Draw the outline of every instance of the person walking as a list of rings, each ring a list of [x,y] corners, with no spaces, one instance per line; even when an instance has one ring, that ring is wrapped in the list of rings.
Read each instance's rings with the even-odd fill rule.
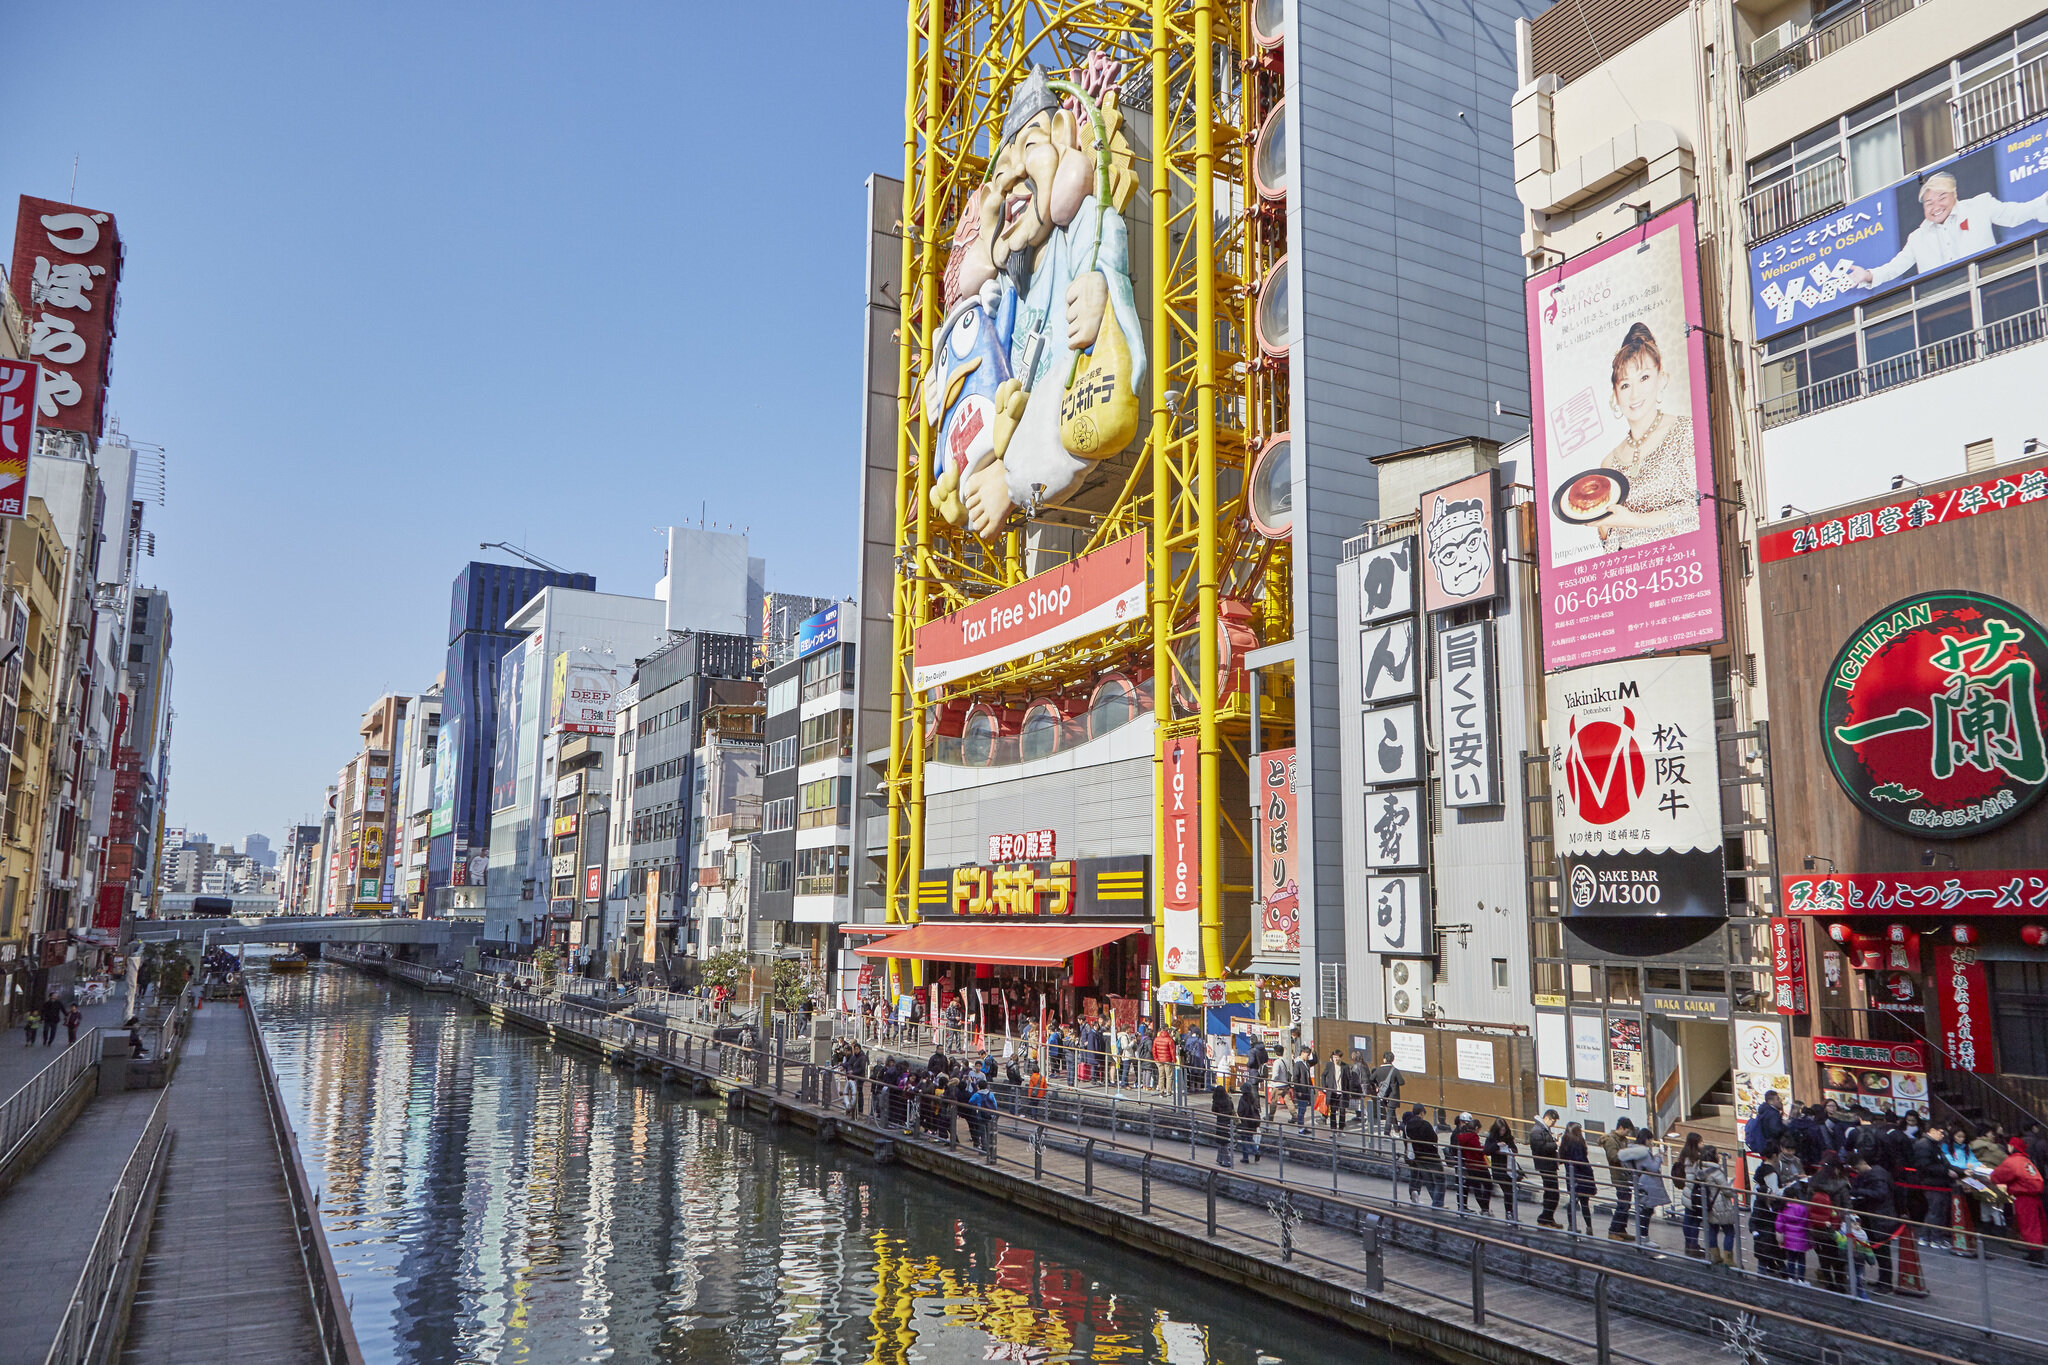
[[[1692,1181],[1699,1188],[1706,1260],[1713,1266],[1733,1266],[1735,1229],[1737,1218],[1737,1199],[1733,1184],[1724,1166],[1718,1146],[1706,1145],[1690,1169]]]
[[[1620,1161],[1635,1177],[1634,1201],[1636,1221],[1635,1243],[1640,1249],[1653,1249],[1649,1228],[1654,1211],[1670,1201],[1664,1175],[1664,1156],[1656,1142],[1654,1129],[1646,1123],[1636,1133],[1634,1142],[1620,1151]]]
[[[1211,1101],[1216,1149],[1216,1165],[1227,1168],[1233,1165],[1231,1151],[1236,1119],[1236,1106],[1229,1089],[1229,1074],[1218,1071],[1211,1092]]]
[[[1548,1110],[1530,1126],[1528,1144],[1534,1167],[1542,1186],[1542,1201],[1536,1225],[1553,1228],[1559,1227],[1555,1217],[1559,1202],[1559,1145],[1554,1129],[1559,1117],[1556,1109]]]
[[[1433,1208],[1442,1209],[1445,1202],[1444,1166],[1437,1131],[1426,1115],[1422,1104],[1417,1103],[1403,1121],[1402,1130],[1410,1145],[1409,1172],[1409,1197],[1411,1203],[1418,1203],[1420,1190],[1428,1188]]]
[[[1457,1192],[1459,1213],[1469,1212],[1468,1196],[1476,1197],[1483,1215],[1491,1214],[1491,1194],[1493,1183],[1485,1151],[1485,1143],[1478,1131],[1476,1120],[1468,1111],[1459,1115],[1451,1140],[1458,1160],[1457,1172],[1458,1184]]]
[[[40,1020],[39,1012],[32,1009],[23,1014],[23,1023],[25,1038],[25,1046],[33,1048],[37,1036]]]
[[[1291,1078],[1296,1121],[1299,1126],[1297,1135],[1308,1136],[1312,1116],[1315,1084],[1315,1067],[1314,1052],[1304,1043],[1297,1050]]]
[[[1398,1107],[1405,1078],[1395,1062],[1394,1052],[1388,1051],[1383,1054],[1381,1065],[1373,1069],[1370,1077],[1371,1113],[1370,1130],[1376,1134],[1396,1131],[1399,1121]]]
[[[1852,1166],[1854,1173],[1850,1183],[1850,1200],[1869,1242],[1878,1269],[1877,1293],[1890,1294],[1894,1291],[1892,1241],[1900,1227],[1895,1218],[1895,1193],[1889,1173],[1882,1166],[1873,1166],[1860,1152]]]
[[[67,1045],[75,1044],[82,1021],[82,1012],[78,1005],[74,1003],[65,1011],[64,1020],[67,1036]]]
[[[62,1015],[62,1006],[54,996],[45,998],[40,1007],[42,1022],[42,1041],[45,1047],[53,1044]]]
[[[1914,1230],[1920,1245],[1929,1248],[1951,1246],[1951,1201],[1956,1172],[1949,1162],[1945,1150],[1947,1132],[1940,1123],[1930,1123],[1912,1142],[1913,1189],[1909,1212],[1924,1225]]]
[[[1751,1203],[1749,1226],[1757,1267],[1760,1273],[1782,1276],[1783,1270],[1776,1233],[1776,1223],[1786,1185],[1781,1162],[1782,1149],[1777,1138],[1766,1142],[1750,1177]]]
[[[1493,1182],[1500,1189],[1504,1217],[1511,1222],[1518,1222],[1516,1195],[1518,1181],[1521,1175],[1519,1151],[1510,1127],[1504,1118],[1497,1118],[1489,1129],[1484,1146]]]
[[[1347,1103],[1347,1071],[1343,1049],[1332,1048],[1323,1068],[1321,1085],[1327,1110],[1327,1121],[1333,1132],[1341,1134],[1345,1130]]]
[[[1827,1291],[1846,1294],[1851,1292],[1850,1263],[1854,1254],[1846,1239],[1844,1219],[1850,1196],[1850,1185],[1840,1164],[1839,1156],[1831,1149],[1824,1154],[1819,1167],[1809,1183],[1809,1237],[1815,1253],[1817,1283]]]
[[[1699,1245],[1700,1230],[1703,1222],[1703,1208],[1697,1183],[1691,1177],[1692,1168],[1699,1162],[1704,1140],[1699,1132],[1688,1133],[1683,1149],[1672,1164],[1671,1175],[1682,1211],[1682,1236],[1685,1256],[1695,1259],[1704,1259],[1704,1253]]]
[[[1163,1024],[1152,1034],[1150,1047],[1151,1063],[1151,1088],[1166,1094],[1171,1088],[1171,1078],[1176,1059],[1176,1053],[1171,1029]]]
[[[1250,1162],[1261,1161],[1260,1134],[1262,1107],[1259,1096],[1260,1074],[1257,1070],[1248,1070],[1242,1079],[1236,1108],[1241,1159]]]
[[[1803,1284],[1806,1279],[1806,1254],[1811,1245],[1811,1211],[1807,1201],[1811,1194],[1810,1184],[1803,1180],[1789,1185],[1777,1216],[1775,1228],[1783,1275],[1790,1281]]]
[[[1569,1219],[1576,1215],[1570,1230],[1590,1233],[1593,1228],[1591,1202],[1596,1186],[1596,1179],[1581,1122],[1573,1121],[1567,1125],[1558,1144],[1558,1156],[1565,1177]]]
[[[2007,1157],[1994,1169],[1991,1179],[1999,1190],[2009,1196],[2016,1229],[2027,1248],[2026,1259],[2030,1265],[2044,1264],[2044,1246],[2048,1246],[2048,1217],[2044,1217],[2042,1195],[2048,1187],[2041,1172],[2027,1152],[2024,1139],[2013,1139]],[[1889,1286],[1889,1258],[1880,1260],[1880,1291]]]
[[[1621,1167],[1620,1156],[1622,1150],[1633,1142],[1635,1126],[1631,1118],[1621,1117],[1600,1140],[1600,1146],[1607,1159],[1608,1169],[1615,1205],[1607,1234],[1610,1241],[1625,1242],[1632,1240],[1627,1230],[1633,1202],[1634,1174]]]

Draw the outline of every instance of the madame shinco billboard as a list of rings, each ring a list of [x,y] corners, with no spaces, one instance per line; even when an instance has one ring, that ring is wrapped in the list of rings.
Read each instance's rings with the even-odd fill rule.
[[[1533,440],[1544,668],[1556,670],[1719,641],[1723,632],[1718,545],[1709,496],[1713,487],[1694,206],[1689,201],[1527,282],[1534,413]]]

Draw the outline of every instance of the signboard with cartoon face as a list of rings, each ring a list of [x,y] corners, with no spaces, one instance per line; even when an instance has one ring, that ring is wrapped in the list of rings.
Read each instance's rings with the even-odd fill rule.
[[[1423,582],[1425,611],[1432,613],[1496,598],[1504,588],[1504,575],[1500,572],[1501,538],[1499,520],[1498,470],[1487,470],[1421,495],[1420,510],[1422,553],[1427,569]]]
[[[2043,714],[2048,708],[2048,639],[2039,623],[2016,605],[1980,593],[1936,590],[1905,599],[1870,617],[1843,645],[1828,670],[1820,704],[1820,725],[1830,767],[1846,795],[1864,813],[1893,829],[1923,838],[1961,838],[1995,830],[2031,806],[2048,783],[2048,752],[2044,752]]]

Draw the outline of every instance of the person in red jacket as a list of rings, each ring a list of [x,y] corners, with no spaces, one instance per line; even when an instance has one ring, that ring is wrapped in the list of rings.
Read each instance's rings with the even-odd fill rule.
[[[1177,1051],[1173,1033],[1170,1027],[1162,1025],[1154,1036],[1152,1047],[1152,1054],[1157,1070],[1158,1088],[1162,1091],[1171,1090],[1173,1071],[1177,1061]]]
[[[2044,1260],[2044,1246],[2048,1246],[2048,1217],[2043,1210],[2044,1176],[2028,1155],[2023,1140],[2013,1139],[2009,1154],[1992,1173],[1993,1182],[2011,1197],[2014,1219],[2021,1238],[2028,1246],[2027,1261],[2040,1265]]]
[[[1490,1214],[1492,1180],[1477,1122],[1469,1112],[1460,1113],[1451,1141],[1458,1158],[1458,1197],[1460,1213],[1468,1212],[1467,1194],[1476,1194],[1482,1214]]]

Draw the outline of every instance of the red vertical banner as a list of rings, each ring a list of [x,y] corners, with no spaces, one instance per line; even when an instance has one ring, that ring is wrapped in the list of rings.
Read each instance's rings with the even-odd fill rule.
[[[33,363],[0,359],[0,516],[20,516],[24,514],[31,450],[37,419],[39,367]]]
[[[1990,1074],[1995,1068],[1986,974],[1975,947],[1940,945],[1934,948],[1934,980],[1938,1003],[1943,1048],[1950,1068],[1980,1074]]]
[[[1806,968],[1804,926],[1802,922],[1781,916],[1770,920],[1773,972],[1773,1001],[1778,1014],[1801,1015],[1809,1012]]]
[[[1161,823],[1165,866],[1161,889],[1164,918],[1163,965],[1167,975],[1196,976],[1201,974],[1201,936],[1200,757],[1199,740],[1193,736],[1169,740],[1165,746],[1161,793]]]
[[[1287,955],[1299,952],[1298,833],[1296,826],[1297,784],[1297,749],[1291,748],[1262,752],[1254,761],[1254,801],[1259,855],[1256,860],[1254,893],[1260,912],[1261,934],[1259,951]]]
[[[96,439],[103,428],[105,396],[123,251],[111,214],[23,195],[19,201],[11,278],[15,293],[30,326],[29,355],[40,362],[45,372],[38,401],[44,429],[78,431]]]

